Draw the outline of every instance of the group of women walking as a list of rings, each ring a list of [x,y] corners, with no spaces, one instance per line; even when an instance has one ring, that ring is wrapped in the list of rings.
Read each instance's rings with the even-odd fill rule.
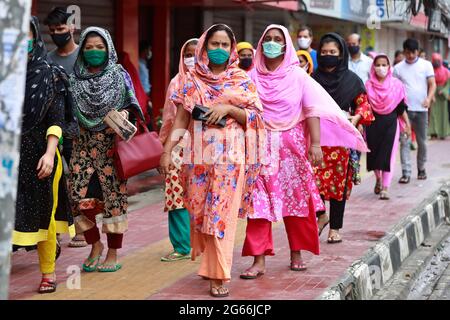
[[[380,54],[375,57],[369,81],[365,85],[348,67],[349,52],[342,37],[334,33],[323,35],[318,48],[318,69],[313,72],[312,60],[307,51],[296,52],[288,30],[282,25],[268,25],[245,68],[241,69],[235,36],[229,26],[218,24],[206,30],[199,39],[188,40],[180,52],[179,72],[168,88],[160,139],[164,146],[160,171],[165,175],[166,193],[165,209],[169,215],[169,234],[174,250],[160,258],[164,262],[202,257],[198,274],[210,282],[210,295],[224,298],[230,294],[225,282],[230,281],[236,228],[239,217],[247,221],[246,236],[241,256],[253,256],[253,264],[239,276],[243,279],[256,279],[266,272],[266,257],[275,255],[272,234],[272,223],[283,220],[290,248],[290,270],[304,272],[308,267],[301,253],[306,250],[316,255],[320,254],[319,235],[329,223],[328,244],[339,243],[346,203],[351,193],[355,168],[352,152],[368,152],[368,170],[375,170],[377,179],[375,193],[387,200],[400,133],[410,133],[404,87],[393,75],[388,56]],[[115,134],[102,120],[114,108],[126,117],[130,111],[142,118],[130,76],[117,61],[117,55],[108,31],[95,27],[88,28],[81,34],[79,55],[70,79],[57,67],[48,62],[37,19],[32,18],[29,40],[29,57],[22,137],[16,224],[13,243],[18,246],[38,246],[41,270],[43,276],[39,292],[55,292],[56,233],[74,232],[73,219],[93,249],[83,265],[84,272],[114,272],[121,268],[117,254],[128,226],[126,181],[119,177],[113,161]],[[70,192],[64,192],[65,184],[58,144],[67,133],[74,137],[74,149],[70,163]],[[90,203],[92,180],[98,180],[101,187],[101,210]],[[104,249],[96,223],[100,217],[108,242],[108,252],[104,261],[100,262]],[[325,210],[325,200],[331,202],[329,215]],[[204,112],[203,117],[192,116],[200,111]],[[250,44],[243,48],[253,53]]]
[[[239,276],[244,279],[256,279],[266,272],[265,256],[275,254],[272,236],[272,223],[283,219],[290,247],[290,270],[303,271],[308,268],[301,255],[304,250],[319,254],[319,233],[326,223],[317,222],[317,214],[325,212],[324,199],[335,203],[331,213],[334,230],[330,230],[329,243],[339,242],[335,233],[342,227],[343,210],[351,189],[349,158],[350,150],[366,152],[368,148],[356,126],[369,124],[373,118],[364,85],[348,68],[348,52],[342,38],[336,34],[328,34],[321,40],[319,70],[310,78],[310,68],[300,68],[299,58],[287,29],[280,25],[270,25],[264,32],[256,48],[251,69],[247,73],[239,68],[234,35],[229,27],[219,24],[211,27],[200,38],[195,53],[195,65],[187,71],[181,64],[176,83],[169,87],[167,108],[177,108],[175,118],[167,116],[164,120],[170,121],[172,128],[165,143],[161,164],[162,171],[170,179],[177,168],[176,180],[182,179],[184,205],[191,217],[191,233],[192,259],[203,253],[198,275],[210,281],[210,294],[216,298],[230,295],[225,283],[230,280],[235,233],[238,217],[247,219],[246,237],[241,256],[253,256],[253,264]],[[198,104],[207,107],[206,120],[202,122],[193,120],[191,113]],[[177,166],[177,148],[181,144],[185,145],[182,166]],[[238,160],[226,158],[229,150],[242,153]],[[243,132],[242,139],[229,139],[230,132]],[[212,148],[216,157],[206,159]],[[225,127],[217,126],[224,117],[226,121]],[[174,194],[169,185],[165,196]],[[343,83],[351,83],[351,90]],[[350,121],[343,110],[349,113]]]

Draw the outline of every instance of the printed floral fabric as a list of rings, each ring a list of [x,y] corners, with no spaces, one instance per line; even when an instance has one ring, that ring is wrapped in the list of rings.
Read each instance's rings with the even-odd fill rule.
[[[358,170],[360,166],[358,157],[356,152],[352,153],[352,158],[350,159],[351,150],[346,148],[338,147],[322,147],[323,155],[323,163],[314,169],[316,176],[316,182],[322,196],[327,200],[334,199],[340,201],[344,200],[344,192],[346,199],[349,199],[353,186],[353,181],[357,179]],[[362,93],[354,100],[357,107],[355,111],[355,115],[361,115],[362,117],[358,124],[365,125],[370,125],[375,119],[369,101],[368,103],[367,94]]]
[[[266,219],[273,222],[279,221],[288,216],[307,217],[313,211],[323,211],[325,208],[316,185],[313,170],[307,156],[307,145],[305,137],[303,124],[299,123],[296,127],[287,131],[281,132],[268,131],[269,142],[267,145],[268,163],[264,165],[258,178],[253,194],[254,212],[249,218]],[[279,141],[279,150],[275,145],[275,141]],[[312,205],[314,210],[310,210]]]
[[[110,231],[112,233],[122,233],[127,230],[126,218],[127,206],[128,208],[126,180],[121,180],[118,176],[114,164],[114,158],[115,134],[113,130],[108,128],[99,132],[96,132],[81,128],[79,139],[74,141],[74,149],[70,165],[71,177],[71,190],[74,208],[73,212],[79,215],[78,204],[80,200],[85,198],[88,190],[89,182],[95,172],[97,173],[103,194],[105,209],[103,216],[103,224],[109,224],[109,226],[104,226],[104,230]]]

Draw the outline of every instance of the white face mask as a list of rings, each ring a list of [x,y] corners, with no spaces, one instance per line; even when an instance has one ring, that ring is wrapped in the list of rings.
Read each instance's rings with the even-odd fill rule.
[[[308,49],[310,47],[311,43],[311,39],[303,38],[298,38],[297,40],[299,48],[302,49]]]
[[[184,64],[188,67],[186,68],[190,69],[194,68],[195,64],[195,57],[191,57],[189,58],[184,58]]]
[[[380,77],[381,78],[385,78],[387,76],[389,69],[389,67],[387,66],[377,66],[379,67],[375,67],[375,69],[376,75]]]

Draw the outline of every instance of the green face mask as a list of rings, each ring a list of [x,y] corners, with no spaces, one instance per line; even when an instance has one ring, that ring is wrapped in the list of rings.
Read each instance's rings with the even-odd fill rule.
[[[83,55],[84,59],[89,66],[96,67],[101,66],[105,62],[107,57],[107,53],[106,51],[98,50],[87,50],[89,51],[84,51]]]
[[[28,53],[31,53],[33,51],[34,47],[34,39],[30,39],[32,40],[28,40]]]
[[[219,48],[218,49],[210,50],[207,51],[209,60],[214,64],[217,65],[221,65],[225,63],[229,58],[230,57],[230,53],[223,49]]]

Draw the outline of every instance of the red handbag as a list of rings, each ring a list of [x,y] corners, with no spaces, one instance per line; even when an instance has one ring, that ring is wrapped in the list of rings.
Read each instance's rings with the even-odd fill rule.
[[[115,164],[118,175],[121,179],[127,179],[146,171],[157,168],[159,167],[160,159],[163,152],[163,147],[156,132],[150,132],[138,117],[137,122],[137,126],[138,130],[135,136],[131,140],[127,142],[116,136],[115,160]]]

